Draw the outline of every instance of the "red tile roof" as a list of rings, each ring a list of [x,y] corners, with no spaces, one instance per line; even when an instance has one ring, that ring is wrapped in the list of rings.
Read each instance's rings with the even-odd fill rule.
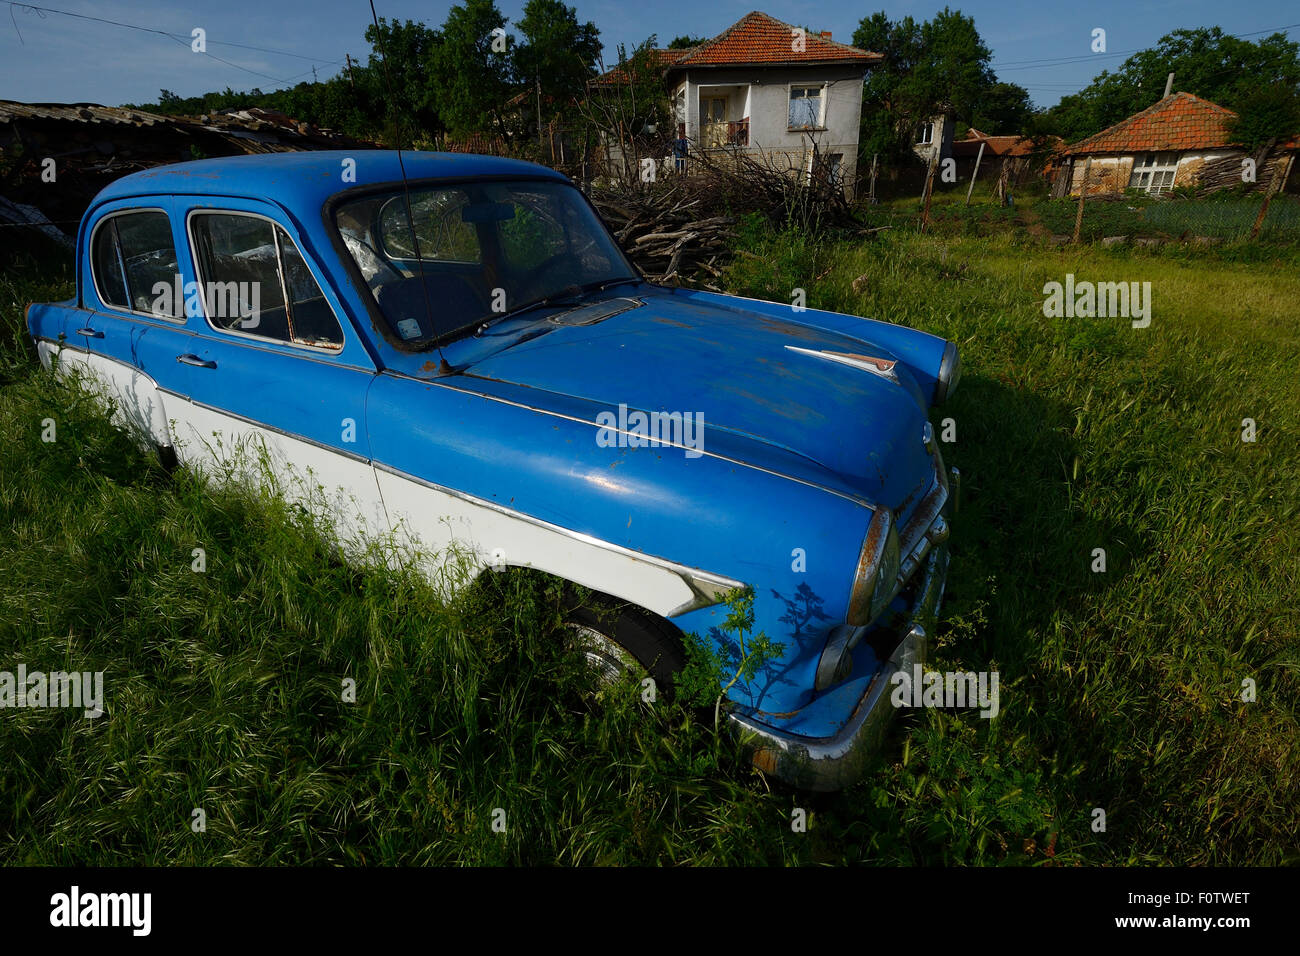
[[[883,55],[831,40],[829,33],[806,33],[802,39],[803,50],[795,51],[793,30],[801,29],[754,10],[717,36],[694,47],[683,49],[659,49],[651,51],[666,70],[712,67],[793,64],[849,63],[869,66],[884,59]],[[593,85],[601,86],[626,81],[624,70],[616,67],[591,80]]]
[[[846,62],[867,65],[881,61],[884,55],[867,51],[829,39],[829,34],[806,33],[802,40],[803,50],[795,51],[793,31],[799,28],[754,10],[717,36],[689,50],[673,64],[673,68],[736,66],[759,64]]]
[[[1237,116],[1233,111],[1188,93],[1178,92],[1166,97],[1144,110],[1111,127],[1068,147],[1067,152],[1073,155],[1147,152],[1221,148],[1232,145],[1232,138],[1228,131],[1228,121]]]
[[[1033,138],[1016,135],[992,135],[986,134],[972,127],[964,138],[953,142],[953,155],[959,157],[973,157],[978,154],[980,143],[984,143],[986,155],[1001,157],[1007,156],[1016,157],[1028,155],[1035,151],[1036,144]],[[1042,146],[1054,152],[1059,150],[1062,141],[1057,137],[1047,137]]]
[[[697,48],[688,48],[686,49],[653,49],[649,51],[655,62],[661,68],[666,68]],[[600,86],[605,86],[613,84],[627,82],[628,78],[625,70],[620,66],[616,66],[595,77],[590,81],[591,85]]]

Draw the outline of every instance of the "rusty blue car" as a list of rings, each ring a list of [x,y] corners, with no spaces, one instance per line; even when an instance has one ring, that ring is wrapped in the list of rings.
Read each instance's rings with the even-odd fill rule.
[[[857,781],[891,716],[889,677],[921,660],[943,595],[955,484],[943,461],[928,414],[953,394],[961,372],[956,344],[929,333],[862,317],[649,283],[628,260],[582,191],[559,172],[517,160],[453,154],[326,151],[201,160],[125,175],[96,196],[77,232],[77,289],[71,301],[30,306],[27,323],[44,363],[76,372],[105,392],[119,418],[164,455],[216,476],[235,474],[230,457],[253,446],[281,491],[329,511],[341,540],[392,544],[439,580],[454,554],[462,580],[527,567],[588,590],[608,614],[574,610],[570,628],[594,667],[611,677],[633,669],[670,691],[691,634],[735,660],[737,635],[725,623],[730,594],[752,594],[753,627],[778,649],[754,673],[727,689],[727,718],[759,768],[800,788],[832,791]]]

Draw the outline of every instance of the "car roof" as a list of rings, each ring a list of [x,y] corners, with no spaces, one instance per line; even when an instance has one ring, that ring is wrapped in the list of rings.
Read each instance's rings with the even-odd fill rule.
[[[354,187],[403,181],[403,166],[407,180],[511,176],[544,177],[567,182],[562,174],[543,166],[519,160],[470,154],[409,151],[398,151],[353,149],[271,153],[207,159],[156,167],[124,176],[104,188],[96,198],[96,204],[116,199],[154,195],[205,194],[255,199],[273,199],[287,207],[318,208],[331,196]],[[355,160],[355,180],[344,181],[344,161]]]

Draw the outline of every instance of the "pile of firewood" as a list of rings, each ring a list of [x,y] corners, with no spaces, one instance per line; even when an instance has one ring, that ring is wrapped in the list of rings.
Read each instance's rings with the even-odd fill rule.
[[[735,218],[728,215],[711,214],[710,203],[689,180],[654,188],[607,186],[593,191],[592,202],[610,227],[623,250],[651,282],[718,289],[711,280],[719,277],[733,247]]]
[[[737,217],[757,213],[774,231],[791,226],[814,234],[830,228],[868,234],[854,216],[841,187],[827,176],[807,176],[798,170],[784,169],[770,158],[756,158],[740,152],[692,151],[689,157],[690,171],[684,175],[668,174],[650,183],[607,181],[591,190],[590,198],[615,235],[623,250],[652,282],[717,289],[713,283],[734,253]]]

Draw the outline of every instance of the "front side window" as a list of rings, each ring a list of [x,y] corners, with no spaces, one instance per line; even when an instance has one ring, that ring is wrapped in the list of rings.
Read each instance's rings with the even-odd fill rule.
[[[342,328],[296,246],[282,227],[262,217],[236,213],[195,213],[191,218],[191,233],[205,312],[211,325],[220,330],[306,346],[335,349],[343,346]]]
[[[520,181],[398,186],[345,202],[335,211],[335,222],[344,245],[366,281],[373,301],[398,340],[415,348],[470,332],[488,319],[635,274],[598,217],[575,188],[560,182]]]
[[[177,262],[170,221],[162,211],[141,211],[115,214],[101,221],[95,231],[92,246],[92,277],[99,296],[104,305],[127,311],[173,318],[182,318],[182,303],[171,293],[177,274]],[[162,286],[168,291],[159,296]]]
[[[818,87],[791,87],[789,97],[789,129],[814,129],[822,126],[822,89]]]

